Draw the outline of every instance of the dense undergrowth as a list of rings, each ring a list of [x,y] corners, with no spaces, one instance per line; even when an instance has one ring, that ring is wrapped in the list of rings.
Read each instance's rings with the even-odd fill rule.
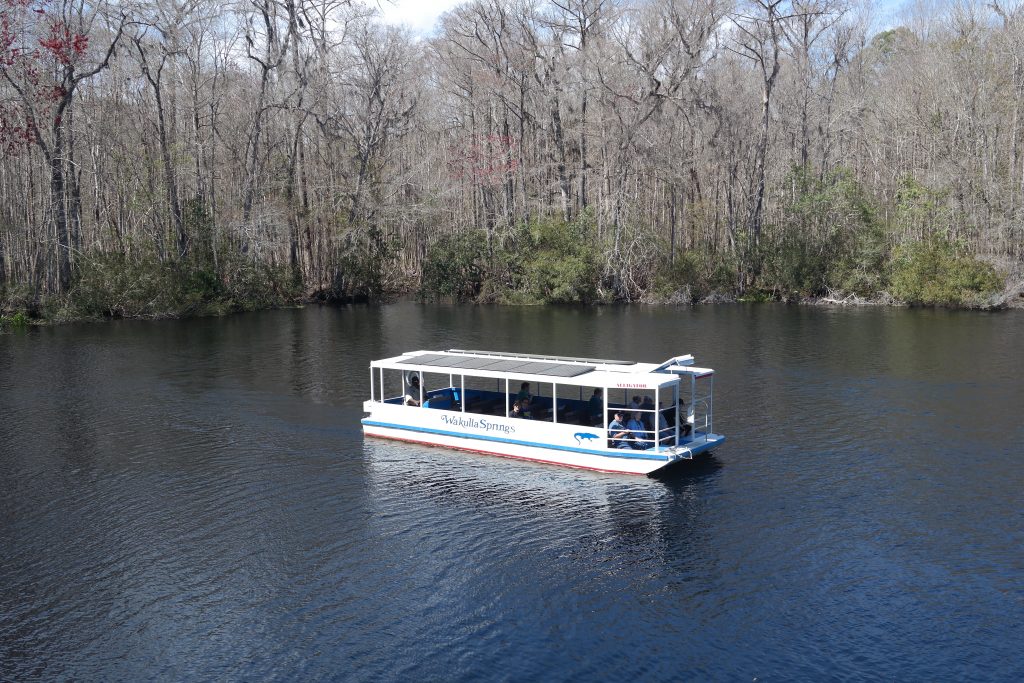
[[[795,170],[789,182],[791,195],[782,218],[766,226],[757,244],[737,244],[730,248],[670,248],[665,239],[638,229],[615,250],[609,228],[600,235],[593,214],[586,211],[572,221],[538,220],[503,229],[456,232],[437,238],[426,252],[417,278],[408,274],[400,241],[376,228],[347,229],[334,255],[334,277],[328,286],[311,293],[291,267],[269,265],[224,244],[214,253],[209,218],[189,215],[196,239],[188,259],[159,259],[155,253],[114,254],[86,253],[78,257],[72,289],[63,298],[40,301],[26,288],[0,289],[0,328],[20,327],[38,319],[58,321],[104,318],[150,318],[212,315],[290,305],[303,300],[383,302],[414,293],[424,300],[451,299],[464,302],[517,304],[602,303],[637,301],[690,304],[702,302],[844,300],[962,308],[996,307],[1007,276],[971,254],[967,244],[938,229],[907,230],[935,213],[936,199],[910,180],[886,223],[850,176],[842,171],[825,178],[811,178]]]
[[[862,302],[881,301],[914,305],[965,308],[987,308],[1004,288],[1004,280],[992,266],[970,255],[960,244],[935,236],[925,242],[889,247],[883,234],[877,232],[874,239],[860,235],[836,261],[822,257],[820,246],[792,235],[764,245],[760,272],[741,284],[733,258],[701,250],[689,250],[655,260],[643,275],[651,281],[639,301],[684,304],[735,300],[752,301],[800,301],[847,296]],[[586,239],[565,243],[544,239],[553,229],[552,224],[526,228],[528,250],[509,253],[499,244],[489,256],[484,232],[462,233],[441,239],[428,253],[419,294],[427,300],[450,298],[463,301],[527,304],[612,302],[619,300],[612,288],[612,279],[603,267],[605,259],[601,245]],[[574,226],[566,232],[581,230]]]
[[[65,297],[37,301],[30,290],[22,288],[0,290],[0,327],[22,326],[34,320],[61,322],[74,320],[112,318],[171,318],[221,314],[276,307],[294,303],[301,299],[301,288],[288,268],[274,268],[248,259],[234,258],[220,261],[216,267],[192,261],[162,261],[153,256],[131,258],[118,254],[86,255],[80,259],[72,288]]]

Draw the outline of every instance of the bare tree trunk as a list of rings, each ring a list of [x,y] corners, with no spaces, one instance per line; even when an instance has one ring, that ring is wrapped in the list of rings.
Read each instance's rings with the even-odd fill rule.
[[[557,169],[561,200],[563,221],[569,222],[572,218],[571,203],[571,189],[567,173],[566,158],[566,150],[560,112],[559,100],[557,96],[553,99],[550,112],[556,150],[558,154]]]

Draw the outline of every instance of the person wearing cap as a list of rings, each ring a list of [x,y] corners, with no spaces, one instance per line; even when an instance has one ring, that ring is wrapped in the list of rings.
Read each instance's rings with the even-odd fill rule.
[[[613,415],[613,420],[608,424],[608,429],[610,440],[610,447],[615,448],[626,449],[631,448],[628,440],[631,436],[631,432],[625,426],[622,422],[623,413],[617,409]]]

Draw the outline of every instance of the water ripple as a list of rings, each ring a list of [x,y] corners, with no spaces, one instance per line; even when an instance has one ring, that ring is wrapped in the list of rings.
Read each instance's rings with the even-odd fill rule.
[[[1024,324],[1011,316],[939,316],[917,311],[819,311],[766,307],[515,310],[405,306],[286,311],[216,320],[60,328],[0,337],[0,680],[272,679],[426,680],[930,679],[1013,680],[1024,675],[1015,644],[1024,638],[1024,514],[1020,505],[1023,383],[1017,361]],[[368,360],[415,348],[489,346],[495,338],[524,351],[661,359],[690,350],[716,370],[716,421],[731,439],[710,461],[650,479],[604,475],[362,438],[358,425]]]

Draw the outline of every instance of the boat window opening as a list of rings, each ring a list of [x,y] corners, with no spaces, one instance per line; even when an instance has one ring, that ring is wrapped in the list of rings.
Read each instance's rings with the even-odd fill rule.
[[[647,448],[657,448],[661,443],[661,439],[657,405],[658,397],[658,390],[640,389],[633,389],[626,392],[628,402],[622,407],[625,412],[626,427],[630,430],[633,439]]]
[[[420,386],[422,396],[421,407],[438,410],[461,411],[462,392],[459,385],[455,383],[453,375],[429,372],[422,372]]]
[[[603,390],[599,403],[595,409],[590,400],[596,387],[581,387],[568,385],[554,384],[552,388],[552,404],[555,408],[553,421],[559,424],[589,427],[599,426],[601,421],[601,413],[604,407]]]
[[[505,416],[505,393],[496,389],[494,381],[489,378],[476,377],[472,375],[463,375],[461,380],[462,394],[462,408],[463,412],[485,415]]]
[[[520,413],[525,410],[530,419],[547,422],[553,422],[555,407],[553,399],[554,395],[554,384],[545,382],[528,382],[524,380],[514,380],[509,392],[514,391],[509,397],[510,411],[514,414],[515,403],[520,402]],[[522,400],[527,397],[526,406],[522,406]]]
[[[607,426],[603,416],[607,413],[607,392],[604,387],[588,386],[581,387],[580,396],[577,405],[568,407],[570,412],[575,408],[575,414],[568,416],[567,422],[586,427],[601,428]]]
[[[382,403],[404,405],[406,394],[423,392],[422,385],[419,392],[414,392],[409,382],[414,372],[380,368],[379,370],[376,395],[370,399]]]
[[[691,379],[691,401],[687,408],[686,419],[695,438],[701,435],[713,433],[712,409],[713,373],[704,375],[693,375]]]

